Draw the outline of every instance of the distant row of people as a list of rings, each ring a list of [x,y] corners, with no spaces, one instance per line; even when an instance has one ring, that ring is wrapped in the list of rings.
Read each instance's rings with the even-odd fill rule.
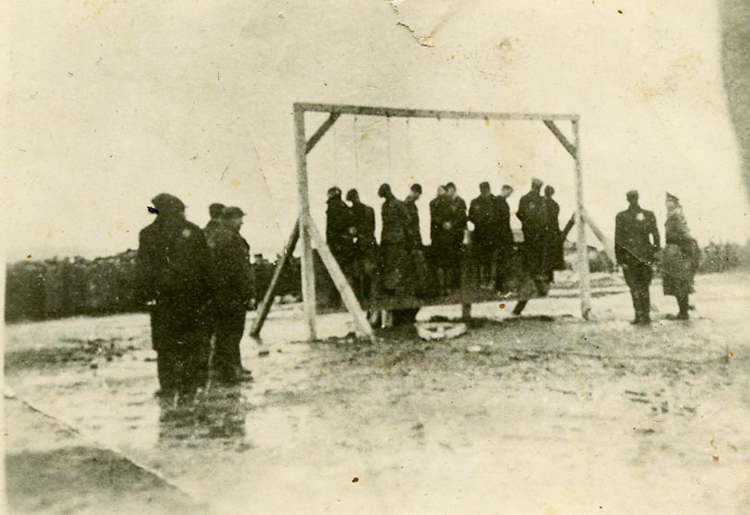
[[[157,352],[157,370],[161,395],[168,398],[177,394],[190,395],[205,385],[209,378],[209,363],[213,380],[229,383],[252,379],[251,372],[242,367],[239,345],[244,331],[246,313],[252,294],[252,276],[249,259],[249,246],[239,233],[245,213],[239,208],[213,204],[209,209],[211,220],[204,230],[185,219],[185,204],[175,196],[164,193],[154,197],[149,211],[157,215],[155,221],[141,231],[136,265],[139,294],[142,301],[151,307],[152,348]]]
[[[379,247],[375,237],[375,214],[372,208],[363,204],[357,190],[351,189],[346,196],[350,206],[342,199],[342,191],[337,186],[328,189],[326,234],[328,245],[362,301],[372,294],[373,273],[379,272],[381,292],[387,296],[409,295],[425,296],[429,290],[429,268],[433,273],[438,294],[448,294],[461,286],[462,263],[469,239],[479,266],[479,283],[484,290],[501,291],[505,286],[514,245],[511,223],[511,209],[507,201],[514,191],[510,185],[504,185],[499,195],[494,195],[488,182],[479,184],[479,196],[472,200],[468,209],[465,201],[458,195],[456,185],[451,182],[438,188],[436,196],[429,203],[431,245],[425,248],[422,238],[418,202],[423,192],[421,184],[413,184],[404,201],[396,199],[389,184],[381,184],[377,195],[384,200],[381,209],[382,226]],[[541,195],[542,181],[534,179],[529,193],[521,198],[517,215],[522,224],[524,239],[524,264],[535,281],[550,282],[562,261],[562,239],[558,221],[560,208],[554,198],[554,188],[549,185]],[[473,233],[468,230],[469,221],[473,226]]]

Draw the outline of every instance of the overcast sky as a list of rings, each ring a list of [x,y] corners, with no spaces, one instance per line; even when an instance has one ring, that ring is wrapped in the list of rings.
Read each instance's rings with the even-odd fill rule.
[[[2,162],[9,259],[79,254],[90,257],[136,248],[138,231],[152,220],[146,209],[151,198],[164,190],[180,196],[188,206],[188,218],[203,226],[209,202],[217,201],[240,206],[249,214],[243,232],[255,252],[277,252],[297,216],[292,104],[297,101],[485,111],[580,113],[586,207],[609,235],[627,189],[640,189],[644,207],[654,209],[663,224],[663,196],[667,190],[682,198],[687,218],[698,240],[746,240],[750,225],[739,179],[739,157],[727,110],[721,74],[719,17],[714,0],[665,0],[620,2],[594,1],[408,0],[392,4],[381,0],[251,1],[100,1],[40,3],[16,0],[5,2],[3,46],[10,49],[4,64]],[[376,185],[387,179],[401,197],[411,181],[422,182],[430,198],[438,183],[454,180],[466,202],[477,194],[477,182],[488,179],[496,192],[506,181],[518,187],[513,206],[533,175],[555,185],[565,218],[574,208],[573,162],[542,124],[398,120],[342,117],[310,156],[311,196],[318,225],[323,225],[324,189],[336,182],[343,190],[357,186],[365,202],[377,205]],[[308,135],[322,119],[308,116]],[[425,222],[428,198],[421,206]]]

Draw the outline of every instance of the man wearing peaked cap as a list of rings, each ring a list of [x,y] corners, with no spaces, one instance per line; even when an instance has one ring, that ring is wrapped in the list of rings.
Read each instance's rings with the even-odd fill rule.
[[[221,226],[213,240],[212,252],[214,296],[213,329],[216,335],[213,353],[213,371],[217,380],[226,383],[234,383],[244,380],[251,380],[250,371],[243,368],[241,363],[240,342],[244,332],[246,313],[253,296],[252,272],[249,257],[250,248],[248,243],[239,233],[245,213],[238,207],[230,206],[223,209]]]
[[[209,324],[208,311],[211,298],[211,274],[208,248],[201,229],[184,218],[185,206],[176,196],[164,193],[152,198],[153,209],[157,214],[156,220],[140,232],[136,271],[140,300],[150,307],[152,343],[157,355],[157,370],[160,387],[159,393],[164,397],[192,395],[200,387],[204,386],[207,379]]]

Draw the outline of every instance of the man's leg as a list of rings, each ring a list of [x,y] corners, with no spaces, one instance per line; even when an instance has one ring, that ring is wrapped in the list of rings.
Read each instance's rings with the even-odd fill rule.
[[[689,319],[689,295],[685,295],[677,298],[679,309],[679,313],[677,317],[679,319]]]
[[[528,302],[528,300],[519,300],[516,304],[513,310],[512,314],[515,316],[520,316]]]
[[[235,369],[232,348],[232,335],[231,318],[226,314],[221,314],[216,317],[215,329],[216,333],[213,357],[213,370],[217,380],[224,382],[230,382],[235,379],[234,375]]]

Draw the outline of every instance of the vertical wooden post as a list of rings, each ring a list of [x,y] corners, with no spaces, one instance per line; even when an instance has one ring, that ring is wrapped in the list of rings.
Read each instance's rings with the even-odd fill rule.
[[[583,180],[582,175],[581,153],[579,127],[579,119],[572,120],[572,126],[574,138],[575,152],[576,190],[576,203],[575,222],[577,230],[577,247],[581,302],[581,311],[584,319],[588,319],[591,311],[591,297],[589,271],[588,248],[586,238],[586,225],[583,220],[584,202]]]
[[[305,130],[304,110],[295,103],[294,110],[295,135],[298,181],[298,190],[300,210],[299,219],[299,230],[302,242],[301,267],[302,292],[304,305],[304,312],[308,327],[308,339],[312,341],[317,339],[316,326],[316,299],[313,254],[309,229],[310,210],[309,203],[309,193],[307,171],[307,146]]]

